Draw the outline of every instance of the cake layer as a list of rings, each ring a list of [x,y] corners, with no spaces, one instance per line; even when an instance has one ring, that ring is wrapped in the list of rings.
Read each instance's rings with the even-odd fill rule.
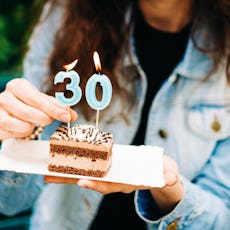
[[[108,151],[108,149],[110,149],[113,144],[113,142],[110,142],[102,144],[96,144],[85,142],[81,142],[73,140],[60,140],[52,139],[51,138],[50,143],[56,145],[60,145],[73,146],[80,147],[85,146],[85,148],[94,149],[100,149],[102,151]]]
[[[89,157],[96,159],[99,158],[104,159],[104,160],[111,156],[112,152],[112,146],[110,146],[110,148],[100,145],[95,145],[85,142],[65,141],[50,140],[50,152],[61,153],[61,154],[70,155],[82,156]]]
[[[100,169],[106,170],[110,167],[111,161],[111,156],[110,158],[106,160],[102,160],[100,159],[94,160],[90,158],[84,157],[78,157],[70,155],[68,156],[61,154],[52,153],[50,154],[54,157],[50,157],[49,164],[59,166],[67,166],[75,168],[79,168],[89,170],[87,169],[96,170],[102,170]]]
[[[87,176],[97,177],[101,177],[105,176],[107,172],[105,171],[98,170],[96,171],[80,169],[75,168],[66,166],[61,166],[49,165],[49,171],[64,173],[71,174],[75,174]]]

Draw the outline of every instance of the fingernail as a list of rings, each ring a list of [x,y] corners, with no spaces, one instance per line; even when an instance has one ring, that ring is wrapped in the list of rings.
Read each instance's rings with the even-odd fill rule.
[[[78,185],[82,187],[86,187],[86,183],[85,185],[84,181],[80,180],[77,182]]]
[[[78,117],[78,115],[74,110],[73,112],[74,119],[75,121]]]
[[[71,117],[69,113],[64,113],[60,115],[60,120],[61,120],[65,122],[66,122],[70,121]]]
[[[177,179],[177,178],[176,174],[172,173],[168,173],[167,176],[167,177],[166,181],[167,179],[166,183],[169,185],[172,185],[176,183]]]

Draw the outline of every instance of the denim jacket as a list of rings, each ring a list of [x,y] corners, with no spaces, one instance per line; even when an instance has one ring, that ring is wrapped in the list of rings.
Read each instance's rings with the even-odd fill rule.
[[[157,206],[148,191],[137,191],[135,197],[136,210],[139,216],[148,223],[149,229],[165,229],[172,227],[179,229],[216,229],[227,230],[230,217],[230,156],[228,152],[230,145],[230,102],[230,88],[227,83],[225,72],[225,60],[221,62],[217,71],[206,78],[211,66],[211,60],[205,55],[197,50],[189,40],[183,59],[167,79],[157,94],[152,104],[149,114],[145,144],[150,145],[157,145],[163,147],[165,153],[176,160],[185,191],[183,198],[169,214],[160,217],[156,214]],[[15,174],[20,180],[14,180],[14,190],[21,189],[24,194],[28,194],[28,204],[32,204],[39,190],[42,190],[34,206],[34,212],[31,222],[31,230],[61,229],[87,229],[94,217],[103,195],[96,192],[82,188],[76,185],[59,185],[53,184],[45,185],[42,189],[40,177],[22,176]],[[140,66],[133,47],[131,38],[130,46],[121,62],[126,74],[121,75],[121,83],[131,90],[136,89],[136,103],[129,114],[128,119],[123,119],[123,115],[128,113],[127,108],[121,108],[121,101],[117,98],[113,98],[108,110],[100,122],[100,128],[112,133],[116,144],[130,144],[137,129],[144,100],[147,84],[146,77]],[[44,22],[37,27],[30,41],[31,48],[25,60],[25,77],[30,80],[40,89],[47,73],[48,54],[51,50],[51,46],[58,26],[56,22],[60,20],[62,10],[57,6],[56,11],[49,16]],[[6,204],[12,210],[17,203],[18,210],[27,208],[24,203],[12,196],[12,202],[9,206],[5,197],[0,197],[0,209],[3,213]],[[47,139],[60,124],[56,121],[45,128],[42,138]],[[4,183],[0,185],[1,190],[5,188],[11,190],[12,184]],[[78,123],[88,123],[76,108],[79,115]],[[1,181],[6,181],[8,176],[3,173],[0,177]],[[128,82],[126,76],[133,80]],[[29,196],[36,191],[33,197]]]

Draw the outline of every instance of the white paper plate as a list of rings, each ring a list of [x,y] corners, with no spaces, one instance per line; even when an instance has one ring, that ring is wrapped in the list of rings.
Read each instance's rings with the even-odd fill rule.
[[[10,139],[3,142],[1,151],[0,152],[0,170],[4,170],[22,173],[26,173],[57,176],[75,178],[86,178],[95,180],[99,180],[122,183],[155,187],[161,187],[165,185],[163,174],[163,149],[155,146],[144,146],[118,145],[114,144],[113,149],[112,165],[108,173],[103,178],[80,176],[82,175],[77,175],[58,173],[48,171],[49,151],[49,141],[31,141]]]

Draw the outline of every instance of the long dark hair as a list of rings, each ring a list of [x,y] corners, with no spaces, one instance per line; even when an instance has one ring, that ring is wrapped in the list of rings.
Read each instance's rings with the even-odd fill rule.
[[[77,58],[79,59],[76,69],[81,77],[81,86],[83,90],[87,80],[95,71],[92,59],[93,51],[97,50],[99,52],[104,72],[110,77],[113,85],[113,94],[119,95],[128,101],[131,96],[126,92],[125,85],[123,88],[118,82],[118,76],[116,71],[124,48],[128,41],[129,33],[129,25],[125,24],[125,19],[128,7],[136,1],[128,0],[86,0],[82,1],[74,0],[67,0],[65,15],[65,19],[56,37],[53,51],[50,56],[50,74],[51,80],[63,65],[70,62]],[[213,69],[210,71],[215,71],[220,61],[224,56],[227,59],[226,74],[230,80],[230,0],[193,0],[193,26],[191,31],[191,35],[194,43],[197,48],[211,56],[213,60]],[[89,119],[90,108],[83,99],[79,105]],[[206,42],[200,43],[196,40],[196,35],[203,26],[206,32],[202,34],[202,39]],[[54,95],[55,91],[64,90],[52,85],[47,93]],[[58,0],[51,0],[54,6]]]
[[[72,62],[74,59],[78,58],[79,62],[75,68],[81,77],[81,88],[84,89],[88,78],[95,72],[95,69],[93,61],[93,52],[98,50],[102,66],[102,71],[111,79],[113,87],[113,94],[117,94],[121,95],[125,94],[125,86],[119,86],[115,68],[119,62],[119,57],[121,57],[123,44],[127,43],[127,28],[124,27],[127,8],[129,4],[129,0],[100,0],[96,1],[90,0],[79,1],[75,0],[68,0],[66,7],[65,19],[56,37],[53,52],[50,57],[50,75],[52,79],[62,66],[63,64]],[[89,120],[91,109],[86,103],[84,95],[84,90],[82,90],[83,94],[82,100],[78,105]],[[54,91],[64,90],[57,87],[63,87],[64,86],[54,86],[52,85],[47,93],[54,95]],[[56,0],[52,0],[54,8]]]

